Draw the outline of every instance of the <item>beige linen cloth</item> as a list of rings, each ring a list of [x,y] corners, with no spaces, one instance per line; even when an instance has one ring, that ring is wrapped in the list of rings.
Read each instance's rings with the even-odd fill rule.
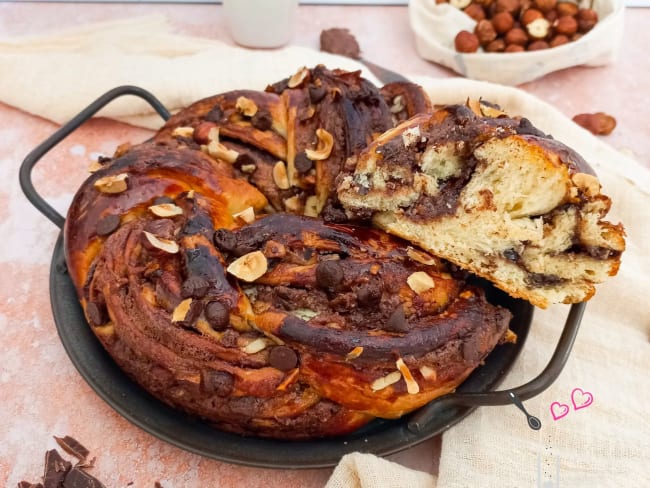
[[[328,487],[551,487],[650,486],[650,384],[650,314],[648,310],[650,286],[650,221],[650,172],[571,122],[551,106],[519,90],[465,79],[419,79],[435,103],[462,102],[468,97],[482,97],[500,104],[512,114],[524,114],[543,130],[574,147],[596,168],[605,192],[615,202],[608,220],[626,224],[627,247],[618,276],[599,286],[597,294],[589,303],[572,355],[559,379],[544,393],[524,403],[529,412],[541,419],[543,426],[538,432],[529,429],[523,414],[513,406],[480,408],[458,425],[444,433],[438,479],[367,454],[354,453],[345,457],[334,471]],[[331,67],[358,68],[356,62],[295,46],[277,51],[253,52],[212,41],[175,35],[162,18],[146,18],[95,25],[43,38],[0,40],[0,101],[62,123],[108,89],[121,84],[135,84],[150,90],[172,109],[180,108],[199,98],[234,88],[261,88],[294,72],[301,66],[324,63]],[[544,311],[537,310],[525,348],[501,387],[521,385],[541,372],[553,351],[569,307],[559,304]],[[130,100],[109,106],[104,115],[152,128],[161,123],[141,104]],[[568,415],[554,421],[550,409],[553,402],[568,406]],[[572,392],[578,387],[577,405],[591,394],[594,403],[582,409],[573,409]]]

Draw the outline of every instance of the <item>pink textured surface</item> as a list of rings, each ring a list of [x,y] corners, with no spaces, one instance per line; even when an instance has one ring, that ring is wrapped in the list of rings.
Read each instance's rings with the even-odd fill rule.
[[[247,468],[205,459],[178,449],[148,435],[121,418],[89,388],[71,364],[57,336],[50,308],[48,284],[49,262],[58,231],[25,201],[18,184],[18,167],[28,151],[52,133],[57,126],[0,103],[0,199],[0,231],[5,238],[0,243],[0,334],[2,338],[0,385],[0,486],[15,486],[20,479],[37,480],[42,473],[43,451],[55,446],[52,435],[72,435],[88,446],[98,459],[92,473],[112,487],[151,486],[158,480],[165,487],[219,486],[322,487],[331,473],[330,469],[298,471]],[[566,69],[521,87],[553,104],[569,116],[582,112],[604,111],[616,116],[619,125],[613,134],[603,139],[650,167],[650,134],[649,96],[645,87],[650,86],[650,60],[643,42],[650,19],[650,9],[627,10],[624,48],[617,63],[606,67]],[[320,30],[329,27],[348,27],[357,37],[367,59],[403,73],[439,77],[453,76],[451,72],[420,59],[416,54],[405,7],[301,7],[294,43],[317,48]],[[0,3],[0,37],[28,34],[100,20],[157,12],[165,13],[183,33],[230,41],[220,7],[209,5],[167,5],[42,4]],[[97,154],[109,154],[123,141],[139,142],[150,132],[105,120],[93,120],[66,140],[35,169],[34,180],[39,191],[63,214],[75,190],[84,177],[87,164]],[[439,438],[389,458],[409,467],[435,473],[438,465]]]

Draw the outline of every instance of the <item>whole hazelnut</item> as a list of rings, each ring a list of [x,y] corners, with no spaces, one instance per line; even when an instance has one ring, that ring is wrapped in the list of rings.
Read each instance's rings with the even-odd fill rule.
[[[549,11],[545,13],[544,12],[544,17],[550,22],[552,23],[558,19],[560,17],[559,16],[556,9],[553,9]]]
[[[567,15],[574,16],[578,13],[578,8],[577,4],[570,2],[559,2],[556,7],[556,10],[559,17]]]
[[[616,126],[616,119],[607,113],[601,112],[595,113],[585,113],[574,116],[572,120],[579,125],[596,135],[607,135],[611,133]]]
[[[530,37],[534,40],[543,39],[549,35],[550,29],[550,22],[544,18],[539,18],[530,23],[526,25],[526,29]]]
[[[532,42],[528,45],[528,51],[532,51],[539,50],[547,49],[551,46],[545,41],[541,40],[537,40]]]
[[[507,53],[524,52],[525,50],[523,46],[514,44],[509,44],[511,45],[507,45],[504,51],[505,52]]]
[[[514,20],[512,16],[509,12],[503,11],[494,15],[492,19],[492,24],[495,31],[499,34],[503,34],[507,32],[513,28],[514,24]]]
[[[520,20],[522,25],[526,26],[532,22],[536,20],[545,17],[540,10],[534,9],[528,9],[521,15]]]
[[[474,32],[478,40],[481,45],[486,45],[495,39],[496,39],[497,35],[495,28],[490,20],[485,19],[478,22],[475,28]]]
[[[473,4],[474,3],[478,4],[485,8],[487,8],[494,3],[494,0],[474,0]]]
[[[581,33],[585,33],[591,30],[595,26],[598,21],[598,14],[592,9],[579,9],[576,17],[578,25],[578,31]]]
[[[559,35],[554,36],[549,43],[550,48],[551,47],[556,47],[565,44],[569,43],[570,41],[568,36],[561,34],[557,34]]]
[[[504,40],[502,39],[495,39],[495,40],[491,42],[484,48],[486,52],[502,52],[505,50],[506,44]]]
[[[556,7],[557,3],[557,0],[534,0],[534,2],[538,9],[542,11],[543,12],[547,12],[551,10]]]
[[[495,13],[502,12],[507,12],[513,14],[511,15],[515,15],[519,12],[521,5],[519,0],[496,0]]]
[[[455,47],[458,52],[465,53],[473,53],[477,51],[479,47],[479,41],[476,35],[470,32],[463,30],[458,33],[455,38],[454,43]]]
[[[519,28],[514,28],[505,35],[504,39],[507,45],[514,45],[525,46],[528,42],[528,35],[523,29]]]
[[[464,9],[464,13],[466,14],[477,22],[486,18],[485,10],[482,6],[476,3],[471,3],[468,7]]]
[[[563,16],[558,19],[554,24],[555,31],[557,34],[561,34],[569,36],[577,32],[578,28],[578,23],[574,17],[568,16]]]
[[[579,40],[583,37],[584,34],[578,32],[578,33],[573,34],[570,38],[571,43],[572,42],[575,42]]]

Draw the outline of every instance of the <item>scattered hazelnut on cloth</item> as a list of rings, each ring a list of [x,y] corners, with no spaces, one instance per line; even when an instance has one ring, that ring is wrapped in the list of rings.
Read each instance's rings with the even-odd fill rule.
[[[612,116],[603,112],[599,112],[595,113],[586,113],[575,115],[572,120],[579,125],[596,135],[608,135],[613,131],[616,126],[616,119]]]

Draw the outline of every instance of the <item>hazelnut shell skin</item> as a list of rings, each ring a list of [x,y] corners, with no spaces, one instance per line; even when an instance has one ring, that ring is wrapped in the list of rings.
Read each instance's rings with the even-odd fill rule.
[[[476,35],[468,31],[460,31],[456,36],[454,42],[455,47],[458,52],[465,53],[473,53],[477,51],[480,44],[478,39]]]

